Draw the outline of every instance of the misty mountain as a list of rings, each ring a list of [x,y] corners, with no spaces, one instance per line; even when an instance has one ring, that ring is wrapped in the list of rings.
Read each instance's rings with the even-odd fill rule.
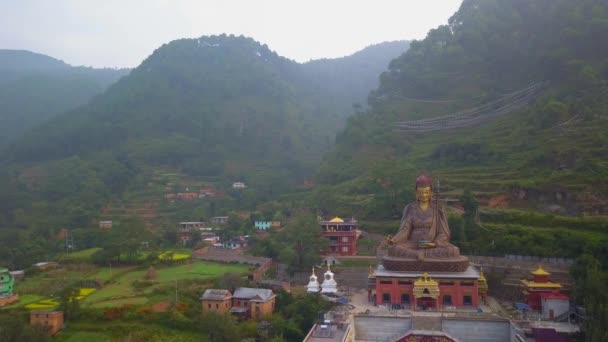
[[[364,80],[369,80],[368,89],[373,89],[378,79],[370,74],[386,68],[386,63],[407,49],[405,44],[400,52],[389,44],[367,48],[364,53],[345,58],[300,64],[280,56],[267,47],[249,38],[222,35],[173,41],[160,47],[140,65],[87,104],[72,110],[30,130],[7,149],[2,158],[10,173],[5,188],[10,189],[4,210],[10,218],[16,208],[29,206],[28,200],[46,201],[66,214],[55,217],[71,217],[99,209],[108,197],[116,196],[154,169],[171,169],[196,177],[246,181],[266,200],[313,175],[323,154],[331,148],[336,133],[352,110],[352,103],[360,103]],[[327,71],[322,82],[310,74],[310,68]],[[19,194],[19,187],[25,184],[33,191]],[[374,52],[375,48],[389,54],[380,59]],[[354,81],[346,74],[361,75],[362,79]],[[333,97],[338,90],[343,94],[338,100]],[[365,54],[374,57],[365,63]],[[340,63],[350,64],[353,68],[343,67]]]
[[[0,50],[0,147],[19,136],[28,129],[66,111],[87,103],[92,97],[101,93],[110,85],[129,72],[129,69],[97,69],[85,67],[74,67],[61,61],[48,56],[27,51],[17,50]]]
[[[605,202],[607,168],[606,164],[608,140],[608,52],[606,44],[598,44],[608,33],[608,5],[594,1],[542,0],[491,1],[471,0],[465,2],[446,24],[430,31],[424,40],[411,42],[408,52],[390,62],[389,69],[382,74],[379,87],[369,97],[370,110],[349,119],[346,129],[337,136],[337,145],[322,165],[318,180],[330,186],[341,184],[339,195],[352,196],[351,202],[361,202],[360,196],[375,196],[360,210],[371,216],[396,216],[404,197],[395,195],[394,189],[412,186],[416,173],[426,170],[441,180],[442,189],[453,195],[468,189],[490,196],[515,193],[514,205],[535,205],[572,213],[589,213],[608,212]],[[542,81],[542,90],[530,97],[526,105],[515,107],[509,95]],[[443,116],[443,122],[431,127],[427,124],[418,124],[430,129],[412,129],[420,119],[429,120]],[[474,121],[465,115],[476,115]],[[504,104],[508,110],[500,111]]]

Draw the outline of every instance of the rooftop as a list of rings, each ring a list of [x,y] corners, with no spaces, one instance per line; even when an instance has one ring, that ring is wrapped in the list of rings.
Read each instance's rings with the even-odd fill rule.
[[[266,301],[273,297],[274,295],[273,291],[269,289],[253,288],[242,287],[236,289],[233,296],[234,298],[252,299],[258,296],[261,300]]]
[[[380,264],[374,273],[375,277],[391,277],[414,278],[419,278],[423,277],[424,273],[427,273],[428,277],[435,279],[460,278],[474,279],[478,279],[480,275],[479,271],[475,268],[473,266],[469,266],[466,271],[462,272],[419,272],[415,271],[407,272],[394,271],[386,270],[383,265]]]
[[[322,224],[339,224],[343,223],[348,224],[357,224],[357,220],[353,218],[341,218],[336,216],[334,217],[327,217],[323,218],[320,222]]]
[[[207,289],[200,298],[202,300],[215,300],[220,301],[226,299],[228,299],[232,297],[229,291],[228,290],[218,289]]]
[[[348,326],[341,328],[334,324],[315,324],[304,341],[307,342],[339,342],[343,341],[345,336],[348,334],[349,330]]]
[[[525,280],[521,280],[521,281],[526,287],[533,288],[562,288],[561,284],[550,282],[537,283],[537,282]]]
[[[543,276],[547,275],[546,276],[550,275],[550,273],[546,271],[539,265],[538,269],[534,271],[529,272],[534,275],[539,275]]]

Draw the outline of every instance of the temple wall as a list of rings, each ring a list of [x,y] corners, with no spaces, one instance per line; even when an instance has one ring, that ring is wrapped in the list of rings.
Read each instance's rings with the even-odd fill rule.
[[[447,319],[442,319],[442,330],[461,341],[474,342],[512,342],[511,331],[511,323],[507,320],[479,320],[452,318]]]
[[[355,339],[357,342],[378,341],[393,341],[404,335],[408,330],[412,329],[412,322],[411,317],[374,316],[358,315],[354,315]]]
[[[457,279],[453,281],[455,285],[439,285],[440,293],[439,298],[437,298],[440,307],[449,306],[453,306],[460,307],[465,306],[464,301],[464,295],[471,295],[471,307],[477,307],[479,304],[478,289],[478,285],[477,281],[474,281],[472,286],[464,286],[460,284],[461,280]],[[401,304],[401,294],[409,294],[410,301],[409,305],[413,305],[415,299],[413,294],[414,282],[417,278],[408,279],[412,283],[409,285],[405,285],[399,284],[399,280],[405,280],[402,278],[378,278],[376,281],[376,304],[379,305],[388,304],[383,302],[383,293],[390,293],[390,304]],[[451,304],[443,303],[444,295],[451,295],[452,302]],[[386,283],[388,281],[392,282],[390,284]],[[467,279],[466,281],[471,281]]]

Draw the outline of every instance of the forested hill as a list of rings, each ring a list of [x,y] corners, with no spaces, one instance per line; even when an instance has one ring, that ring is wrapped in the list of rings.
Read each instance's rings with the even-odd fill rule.
[[[372,45],[349,56],[339,58],[314,60],[303,64],[305,75],[313,85],[312,90],[318,92],[319,106],[320,111],[338,112],[345,116],[350,116],[352,112],[365,106],[369,92],[379,86],[379,75],[386,70],[389,63],[394,58],[403,54],[409,48],[409,41],[393,41]]]
[[[160,47],[139,66],[85,106],[73,110],[31,130],[7,149],[1,157],[5,166],[0,181],[4,181],[3,210],[10,226],[16,209],[35,210],[30,203],[39,201],[58,210],[55,219],[96,213],[109,197],[118,197],[127,187],[136,188],[156,168],[171,169],[193,177],[229,181],[242,180],[268,199],[285,192],[290,187],[313,175],[323,154],[331,148],[338,128],[348,113],[328,110],[333,87],[340,87],[339,82],[319,82],[308,74],[309,66],[281,57],[267,47],[249,38],[222,35],[173,41]],[[385,50],[393,55],[373,59],[370,64],[360,63],[347,70],[331,60],[317,63],[334,63],[326,70],[338,70],[371,80],[368,89],[373,89],[377,81],[368,74],[386,67],[388,61],[405,51],[407,45],[402,45],[402,51]],[[345,108],[352,113],[352,103],[363,101],[358,97],[362,81],[350,78],[342,82],[342,89],[354,85],[354,91],[341,97],[335,108]],[[343,63],[350,63],[350,58],[342,58]],[[381,45],[367,49],[383,49]]]
[[[430,31],[424,40],[412,42],[408,51],[390,63],[389,70],[382,74],[380,86],[369,97],[370,109],[350,118],[345,130],[337,137],[337,146],[324,162],[318,179],[326,185],[323,193],[338,196],[329,208],[351,203],[346,210],[370,216],[389,217],[396,214],[411,186],[416,173],[423,169],[440,179],[446,195],[459,196],[463,189],[470,189],[488,198],[505,193],[513,205],[533,205],[540,209],[550,208],[567,213],[608,213],[606,193],[608,170],[608,45],[602,43],[608,35],[608,3],[589,0],[466,0],[446,24]],[[515,101],[511,93],[544,81],[536,91],[525,91],[527,103]],[[431,119],[446,115],[440,122],[411,122],[420,119]]]
[[[94,96],[101,93],[110,85],[129,72],[129,69],[98,69],[83,67],[74,67],[51,57],[23,50],[0,50],[0,147],[19,136],[28,129],[70,109],[75,108],[86,103]]]

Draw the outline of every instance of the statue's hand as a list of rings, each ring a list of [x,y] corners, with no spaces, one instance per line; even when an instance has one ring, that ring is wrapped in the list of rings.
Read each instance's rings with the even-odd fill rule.
[[[421,241],[418,243],[418,247],[421,248],[434,248],[436,247],[436,243],[435,242],[427,241]]]
[[[389,236],[385,236],[384,240],[382,241],[380,245],[380,249],[382,249],[394,244],[394,241],[392,236],[388,235]]]

